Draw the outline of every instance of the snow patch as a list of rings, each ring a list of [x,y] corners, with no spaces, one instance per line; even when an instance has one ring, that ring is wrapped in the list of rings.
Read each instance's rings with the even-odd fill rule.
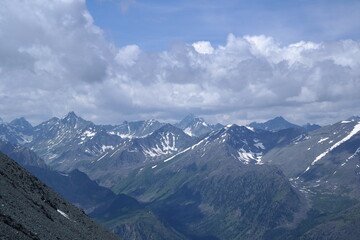
[[[167,162],[175,158],[175,157],[188,151],[191,149],[193,149],[200,145],[201,144],[206,141],[208,141],[209,137],[213,135],[210,135],[199,142],[190,147],[187,148],[171,157],[164,160],[164,162]]]
[[[61,214],[63,216],[69,220],[71,220],[68,215],[59,209],[57,209],[57,212]]]
[[[317,162],[327,155],[330,152],[334,149],[341,145],[343,143],[349,140],[349,139],[360,131],[360,123],[358,123],[358,124],[354,126],[353,130],[345,137],[341,140],[339,141],[315,158],[315,159],[311,164],[304,172],[304,173],[308,171],[310,168],[312,166]]]
[[[96,135],[96,132],[92,132],[88,130],[84,132],[83,135],[87,137],[92,137]]]
[[[132,134],[124,134],[116,133],[114,134],[122,138],[126,138],[130,139],[134,138],[134,135]]]
[[[116,153],[120,151],[120,149],[117,149],[117,150],[113,152],[110,156],[111,157],[113,157]]]
[[[136,148],[132,150],[131,149],[127,149],[127,152],[138,152],[140,151]]]
[[[341,167],[345,165],[348,161],[352,159],[356,156],[360,154],[360,147],[358,147],[354,154],[353,154],[345,160],[345,162],[341,164]]]
[[[302,134],[298,136],[292,140],[292,143],[297,144],[302,141],[310,139],[310,137],[303,134]]]
[[[317,142],[320,143],[321,143],[329,139],[329,137],[325,137],[327,138],[322,138]]]
[[[145,154],[151,157],[156,157],[158,156],[170,154],[179,150],[178,149],[176,146],[176,142],[177,138],[173,133],[168,133],[170,132],[166,133],[167,134],[161,133],[160,147],[157,143],[154,148],[149,148],[142,146],[144,154]]]
[[[192,136],[193,136],[193,134],[190,127],[188,127],[183,130],[187,135]]]
[[[255,131],[253,127],[247,126],[245,126],[247,129],[253,132]]]
[[[58,155],[56,154],[50,154],[52,155],[48,156],[49,161],[50,160],[58,157]]]
[[[33,136],[22,134],[20,134],[20,136],[22,140],[18,142],[21,144],[24,144],[29,143],[33,141]]]
[[[258,142],[253,145],[256,147],[264,150],[265,148],[263,144],[264,143]]]
[[[98,159],[96,160],[99,161],[105,157],[107,154],[108,156],[108,152],[106,153]]]
[[[102,152],[104,152],[109,149],[114,150],[114,147],[110,145],[110,146],[103,145],[101,148],[102,150]]]
[[[261,162],[262,154],[263,153],[254,153],[251,151],[247,151],[243,149],[241,149],[238,151],[238,155],[240,156],[236,157],[236,158],[245,164],[249,164],[251,162],[249,161],[255,160],[257,165],[258,163],[259,165],[264,164]]]

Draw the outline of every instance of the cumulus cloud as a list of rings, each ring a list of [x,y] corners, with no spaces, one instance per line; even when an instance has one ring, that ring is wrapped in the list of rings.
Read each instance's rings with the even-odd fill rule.
[[[203,54],[212,54],[214,50],[214,49],[211,44],[210,42],[206,41],[198,41],[200,42],[196,42],[192,44],[192,45],[197,52]]]
[[[352,40],[332,42],[299,42],[285,46],[269,36],[236,36],[230,33],[224,45],[214,46],[209,42],[203,41],[192,43],[176,43],[166,51],[149,53],[141,50],[139,46],[133,45],[117,47],[105,40],[101,29],[95,26],[83,0],[49,1],[45,4],[39,0],[29,1],[5,0],[0,11],[0,107],[1,116],[6,120],[24,115],[36,123],[52,116],[60,116],[73,109],[84,117],[100,123],[115,123],[120,121],[150,118],[167,119],[178,119],[191,112],[201,115],[212,121],[244,123],[254,120],[264,120],[279,115],[299,123],[311,122],[328,123],[360,112],[360,42]]]

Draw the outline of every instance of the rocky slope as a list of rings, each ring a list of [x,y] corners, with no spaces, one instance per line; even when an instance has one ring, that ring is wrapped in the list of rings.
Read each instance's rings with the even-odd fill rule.
[[[82,211],[65,200],[34,177],[12,160],[5,155],[0,153],[0,236],[1,239],[118,239],[117,237],[100,226],[92,220]]]

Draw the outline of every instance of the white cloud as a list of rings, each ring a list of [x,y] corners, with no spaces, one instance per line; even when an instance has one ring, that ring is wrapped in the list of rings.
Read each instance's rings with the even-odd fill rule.
[[[126,66],[130,66],[134,65],[139,56],[140,52],[141,54],[140,48],[136,45],[130,45],[123,47],[120,49],[119,50],[115,57],[115,61],[116,60],[118,64]]]
[[[86,8],[85,2],[80,0],[50,1],[46,4],[42,1],[7,1],[2,4],[0,26],[0,115],[7,120],[24,115],[32,120],[38,122],[52,116],[59,116],[71,110],[98,122],[111,123],[142,118],[178,119],[191,111],[213,120],[242,123],[252,120],[267,119],[281,114],[296,122],[315,121],[331,122],[360,112],[360,41],[349,40],[326,43],[302,42],[283,45],[267,35],[238,37],[230,33],[225,44],[221,46],[212,46],[210,42],[203,41],[190,44],[180,43],[174,44],[168,51],[147,53],[134,44],[118,48],[104,39],[102,30],[95,26]]]
[[[192,45],[197,52],[203,54],[212,54],[214,52],[214,48],[212,46],[210,42],[206,41],[198,41],[200,42],[196,42],[192,44]]]

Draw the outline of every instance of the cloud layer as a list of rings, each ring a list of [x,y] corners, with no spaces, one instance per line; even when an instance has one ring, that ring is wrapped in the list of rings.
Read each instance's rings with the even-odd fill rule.
[[[265,120],[280,114],[297,123],[313,122],[328,123],[353,115],[359,114],[360,106],[360,42],[352,40],[332,42],[300,42],[288,45],[282,45],[273,38],[261,35],[240,37],[229,34],[225,45],[213,47],[210,42],[204,41],[193,43],[175,43],[166,51],[151,53],[142,51],[139,46],[133,45],[118,47],[105,40],[102,30],[95,26],[84,1],[76,0],[48,1],[46,5],[40,0],[26,1],[4,1],[0,14],[0,115],[6,120],[21,116],[25,116],[36,123],[52,116],[62,115],[71,110],[98,123],[115,123],[124,120],[155,118],[166,120],[178,119],[191,112],[201,115],[212,121],[244,123],[253,120]]]

